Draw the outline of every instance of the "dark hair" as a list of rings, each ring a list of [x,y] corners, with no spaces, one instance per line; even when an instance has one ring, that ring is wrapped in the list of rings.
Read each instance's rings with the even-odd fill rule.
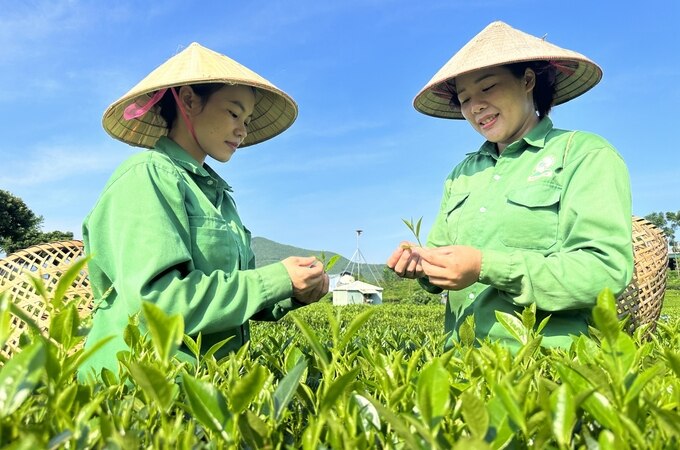
[[[547,116],[552,108],[555,91],[555,82],[556,70],[547,61],[529,61],[502,65],[506,68],[518,79],[523,77],[527,68],[532,69],[536,76],[535,86],[533,90],[534,109],[538,112],[540,118]],[[451,105],[460,108],[460,103],[455,92],[452,92]]]
[[[173,94],[169,88],[158,103],[160,110],[160,115],[166,122],[168,129],[172,128],[174,122],[177,117],[177,106]],[[209,99],[211,95],[226,85],[222,83],[205,83],[203,84],[194,84],[190,85],[195,94],[199,96],[203,105],[205,105]],[[176,91],[179,91],[179,87],[175,87]]]

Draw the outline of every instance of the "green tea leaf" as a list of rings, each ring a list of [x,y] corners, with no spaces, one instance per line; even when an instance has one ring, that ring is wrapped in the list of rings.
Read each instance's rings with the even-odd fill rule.
[[[44,370],[44,366],[46,358],[46,351],[44,345],[41,341],[37,341],[23,349],[6,362],[0,371],[0,418],[5,418],[14,412],[31,394],[38,383]]]
[[[328,368],[330,364],[330,359],[328,353],[321,345],[316,334],[310,326],[297,316],[292,316],[292,319],[303,335],[306,339],[313,351],[319,359],[324,369]]]
[[[256,363],[250,371],[243,376],[239,378],[232,390],[229,393],[229,397],[232,407],[232,412],[237,415],[243,412],[254,398],[259,394],[266,381],[269,376],[269,372],[265,368]]]
[[[616,310],[616,301],[611,291],[606,287],[598,296],[596,305],[593,309],[593,319],[596,327],[603,335],[608,342],[614,346],[620,332],[618,316]]]
[[[91,258],[87,257],[76,260],[60,277],[53,295],[53,304],[57,307],[61,305],[64,300],[64,296],[67,290],[71,288],[72,284],[85,268],[87,262]]]
[[[325,265],[325,271],[328,272],[331,270],[340,258],[340,255],[334,254]]]
[[[273,397],[274,405],[274,419],[278,423],[292,398],[296,392],[303,374],[307,367],[307,364],[304,358],[300,357],[296,365],[286,375],[279,383],[277,388],[274,393]]]
[[[676,353],[669,349],[664,350],[664,356],[665,356],[669,366],[673,371],[677,377],[680,377],[680,354]]]
[[[331,382],[320,400],[320,411],[324,413],[330,410],[342,393],[348,389],[352,388],[353,385],[360,367],[356,367],[341,375]]]
[[[343,351],[351,339],[355,336],[356,332],[365,324],[376,311],[373,307],[369,309],[367,309],[354,317],[352,321],[345,331],[342,337],[338,348]]]
[[[185,373],[182,373],[182,386],[189,403],[189,409],[191,413],[202,425],[223,437],[223,439],[228,439],[227,427],[231,420],[231,415],[228,409],[227,402],[223,394],[210,383],[205,381],[199,380]]]
[[[132,361],[128,363],[128,368],[132,377],[142,390],[149,400],[153,401],[163,412],[167,412],[170,408],[177,395],[178,389],[177,385],[173,382],[167,379],[165,374],[155,367],[148,365]]]
[[[163,310],[154,304],[147,302],[142,302],[142,309],[145,321],[150,333],[155,350],[160,360],[165,364],[167,364],[171,356],[175,353],[182,341],[184,333],[184,324],[181,315],[177,314],[169,317]]]
[[[442,364],[440,359],[436,358],[427,364],[422,370],[416,384],[416,402],[421,413],[426,422],[430,427],[434,427],[439,423],[446,413],[450,404],[449,383],[449,374]]]
[[[469,389],[462,393],[460,397],[461,403],[461,411],[464,420],[473,438],[480,439],[484,439],[487,433],[489,425],[489,414],[483,401]]]
[[[534,326],[536,322],[536,305],[537,304],[533,303],[529,306],[525,307],[522,312],[521,317],[522,323],[527,330],[533,330]]]
[[[515,425],[521,429],[525,436],[527,435],[527,425],[525,416],[517,400],[512,393],[512,388],[507,382],[496,384],[494,391],[500,399],[507,412],[510,419]]]
[[[550,395],[552,432],[561,448],[569,448],[572,437],[572,433],[576,420],[576,407],[573,395],[566,384],[562,384]]]
[[[526,329],[520,320],[516,317],[510,314],[499,311],[495,311],[495,315],[497,319],[501,324],[516,340],[522,344],[526,344],[528,338]]]
[[[80,325],[80,320],[75,306],[72,302],[63,309],[64,310],[59,311],[52,317],[49,331],[50,337],[63,346],[67,350],[71,348],[73,342],[78,339],[78,329]]]
[[[13,331],[14,327],[12,325],[11,321],[12,317],[11,314],[10,301],[8,296],[3,293],[0,296],[0,348],[2,348]]]
[[[256,414],[249,410],[246,410],[243,414],[239,415],[238,422],[239,430],[245,441],[250,444],[250,448],[257,449],[265,448],[266,439],[272,430],[268,427],[266,423],[259,418]]]
[[[469,347],[473,346],[476,340],[475,329],[474,315],[468,315],[459,328],[458,333],[459,339],[462,344]]]
[[[372,431],[377,431],[381,429],[381,423],[379,414],[377,410],[369,400],[363,396],[353,392],[350,397],[352,402],[357,409],[359,414],[361,427],[363,431],[367,432]]]

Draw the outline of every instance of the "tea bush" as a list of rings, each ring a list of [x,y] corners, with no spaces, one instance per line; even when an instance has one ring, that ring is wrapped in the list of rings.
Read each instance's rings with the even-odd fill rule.
[[[254,323],[251,342],[235,353],[217,362],[213,355],[218,348],[202,349],[200,337],[185,337],[180,316],[169,317],[153,305],[144,303],[142,315],[129,323],[125,337],[131,349],[118,355],[122,366],[117,375],[105,370],[99,383],[78,384],[75,371],[89,355],[79,346],[86,331],[73,306],[64,306],[57,287],[52,302],[53,323],[47,337],[33,327],[23,340],[21,350],[0,368],[0,444],[8,448],[168,448],[191,449],[236,448],[304,449],[353,448],[419,449],[584,448],[590,449],[677,448],[680,444],[680,321],[675,317],[661,323],[648,340],[641,329],[633,337],[621,331],[611,293],[603,292],[593,313],[594,327],[590,337],[576,336],[569,351],[541,348],[541,324],[535,323],[535,311],[529,308],[520,316],[498,314],[498,318],[522,345],[516,355],[496,343],[477,341],[470,321],[460,330],[461,342],[444,352],[443,318],[444,306],[391,305],[334,307],[326,302],[299,310],[277,323]],[[10,312],[19,313],[6,299],[0,302],[0,344],[6,341],[10,328]],[[194,364],[179,362],[171,356],[182,343],[198,356]],[[150,336],[141,337],[137,320],[145,320]]]

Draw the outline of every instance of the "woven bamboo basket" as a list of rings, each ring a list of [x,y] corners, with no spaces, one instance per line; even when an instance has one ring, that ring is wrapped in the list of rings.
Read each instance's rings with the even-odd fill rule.
[[[40,277],[49,295],[55,288],[61,276],[75,261],[83,256],[84,250],[82,241],[72,240],[36,245],[12,254],[0,261],[0,292],[9,295],[10,300],[38,325],[45,335],[49,331],[50,321],[48,306],[30,281],[29,276]],[[76,302],[76,307],[81,318],[91,315],[94,303],[87,272],[85,268],[78,275],[64,297],[65,303]],[[24,321],[12,314],[11,321],[12,331],[5,345],[0,352],[7,359],[19,348],[19,340],[27,325]]]
[[[632,224],[632,240],[635,265],[634,278],[623,293],[618,297],[617,302],[619,317],[629,316],[628,331],[632,331],[643,325],[650,325],[648,332],[654,331],[662,308],[665,293],[668,261],[668,249],[667,242],[661,231],[653,224],[645,219],[634,216]]]

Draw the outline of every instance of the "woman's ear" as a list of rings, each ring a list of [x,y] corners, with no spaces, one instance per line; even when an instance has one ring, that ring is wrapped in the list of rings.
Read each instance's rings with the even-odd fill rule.
[[[524,84],[526,86],[527,92],[531,90],[535,87],[536,81],[536,75],[534,71],[530,68],[526,68],[525,71],[523,78]]]
[[[181,86],[178,93],[178,97],[187,115],[191,116],[197,114],[200,110],[200,98],[196,95],[191,87],[184,85],[186,86]]]

